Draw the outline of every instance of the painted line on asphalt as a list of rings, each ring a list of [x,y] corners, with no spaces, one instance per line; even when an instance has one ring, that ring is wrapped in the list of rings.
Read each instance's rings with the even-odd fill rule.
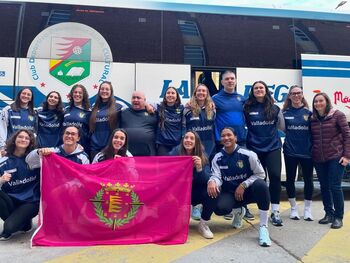
[[[302,262],[307,263],[315,262],[320,263],[327,263],[332,262],[336,263],[350,262],[350,212],[347,212],[344,217],[343,221],[345,225],[340,229],[330,229],[314,247],[302,258]],[[325,227],[330,227],[330,225],[325,225]]]

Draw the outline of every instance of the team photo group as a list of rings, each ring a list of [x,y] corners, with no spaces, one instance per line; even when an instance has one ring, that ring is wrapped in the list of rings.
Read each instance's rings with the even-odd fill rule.
[[[94,103],[90,106],[89,95],[85,87],[79,84],[73,86],[69,94],[69,103],[64,107],[60,92],[50,91],[40,108],[34,108],[32,89],[24,87],[18,92],[13,103],[2,109],[0,117],[0,216],[3,221],[3,229],[0,237],[1,241],[9,240],[13,235],[33,231],[32,219],[38,215],[40,204],[40,158],[54,153],[78,164],[85,165],[123,157],[128,158],[139,156],[191,156],[193,163],[191,201],[192,209],[191,218],[198,221],[198,231],[204,238],[211,239],[215,236],[209,227],[212,214],[232,220],[232,228],[241,228],[243,219],[254,220],[254,216],[248,208],[248,204],[254,203],[258,206],[259,226],[258,244],[265,247],[272,246],[268,230],[269,224],[278,227],[288,227],[288,223],[283,221],[280,214],[281,182],[282,162],[285,166],[286,176],[286,190],[290,206],[290,220],[316,221],[320,224],[329,225],[333,229],[339,229],[343,226],[344,198],[341,184],[345,168],[350,163],[350,130],[344,113],[333,108],[329,96],[325,93],[316,93],[312,101],[307,102],[303,95],[303,88],[296,85],[291,87],[282,107],[277,106],[265,82],[261,81],[254,82],[247,98],[236,92],[236,74],[232,71],[224,71],[221,79],[222,89],[212,97],[204,84],[197,84],[189,101],[183,104],[176,88],[168,87],[161,102],[147,102],[144,92],[136,90],[132,94],[130,107],[125,107],[116,101],[112,83],[105,81],[100,84]],[[314,168],[320,185],[325,217],[315,220],[312,214]],[[295,181],[300,167],[304,184],[303,214],[299,214],[296,197]],[[281,135],[285,138],[282,144]]]

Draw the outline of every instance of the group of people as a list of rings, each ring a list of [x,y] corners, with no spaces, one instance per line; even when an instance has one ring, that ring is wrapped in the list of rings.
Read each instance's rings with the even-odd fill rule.
[[[313,221],[311,210],[313,187],[313,167],[315,167],[320,182],[325,215],[318,223],[325,224],[330,223],[332,228],[341,228],[344,211],[344,201],[341,185],[342,174],[350,158],[350,131],[344,114],[332,108],[331,102],[326,93],[317,93],[313,99],[311,112],[304,97],[302,87],[291,86],[282,110],[275,104],[267,86],[263,81],[257,81],[253,84],[247,99],[236,92],[236,74],[229,70],[222,74],[223,89],[211,98],[208,88],[203,83],[195,87],[192,98],[186,105],[182,105],[180,96],[175,87],[168,87],[160,104],[147,104],[145,95],[140,91],[133,91],[130,108],[124,108],[115,100],[111,82],[102,82],[99,88],[94,105],[91,110],[85,86],[78,84],[71,89],[69,105],[64,108],[60,94],[55,91],[49,93],[41,108],[34,110],[33,105],[33,95],[30,89],[24,88],[18,93],[14,103],[2,109],[0,124],[0,145],[3,156],[0,160],[0,217],[5,221],[0,240],[7,240],[17,231],[30,231],[32,218],[37,214],[39,205],[39,176],[40,156],[54,152],[77,163],[84,164],[122,157],[161,155],[183,155],[192,156],[193,163],[192,204],[199,220],[198,230],[203,237],[210,238],[214,236],[207,224],[212,214],[232,216],[232,227],[240,228],[249,203],[256,203],[259,209],[260,224],[259,245],[271,246],[268,229],[268,211],[271,210],[270,219],[272,225],[283,226],[279,211],[281,187],[281,149],[283,148],[287,179],[286,188],[291,207],[290,219],[300,220],[296,199],[294,181],[300,164],[304,181],[304,220]],[[286,133],[283,146],[278,131]],[[35,132],[38,145],[35,149]],[[266,184],[266,173],[270,183]],[[197,210],[200,203],[201,211]]]

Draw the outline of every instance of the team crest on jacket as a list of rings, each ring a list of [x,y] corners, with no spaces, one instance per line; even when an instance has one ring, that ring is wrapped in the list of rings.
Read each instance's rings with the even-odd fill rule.
[[[242,160],[238,160],[236,164],[238,168],[239,167],[241,170],[244,166],[243,161]]]
[[[31,115],[29,115],[28,118],[31,122],[32,121],[34,120],[34,117]]]
[[[304,120],[307,121],[308,121],[309,117],[309,115],[303,115]]]
[[[96,194],[93,199],[90,199],[94,206],[95,213],[101,222],[112,229],[115,230],[130,222],[136,215],[140,206],[144,204],[139,200],[138,196],[133,190],[135,185],[130,185],[127,183],[121,184],[117,182],[116,184],[109,183],[105,184],[101,184],[101,188]]]
[[[84,118],[85,117],[85,113],[80,112],[79,115],[80,118]]]
[[[181,109],[177,108],[176,111],[177,114],[180,114],[181,113]]]

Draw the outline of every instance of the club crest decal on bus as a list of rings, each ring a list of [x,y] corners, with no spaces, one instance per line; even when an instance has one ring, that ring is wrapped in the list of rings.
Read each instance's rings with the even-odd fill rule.
[[[105,39],[98,32],[92,28],[83,24],[69,22],[54,25],[47,28],[38,34],[32,42],[27,53],[29,73],[34,85],[46,96],[48,92],[54,89],[61,93],[65,102],[67,100],[66,96],[69,92],[72,85],[79,83],[86,87],[90,95],[95,94],[100,83],[109,79],[113,60],[112,54],[109,46]]]
[[[72,85],[82,80],[90,75],[90,68],[91,46],[91,39],[84,38],[60,37],[53,37],[51,41],[51,50],[50,71],[50,75],[67,85]]]

